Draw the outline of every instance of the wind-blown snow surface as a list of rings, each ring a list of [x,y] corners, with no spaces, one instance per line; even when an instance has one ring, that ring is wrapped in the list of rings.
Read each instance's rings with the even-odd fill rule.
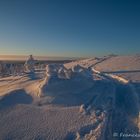
[[[97,70],[106,72],[111,73],[122,76],[123,77],[129,80],[138,81],[140,81],[140,55],[134,55],[132,56],[121,56],[111,57],[111,58],[106,60],[101,63],[100,63],[95,67]]]
[[[119,77],[120,73],[115,76],[117,71],[125,71],[136,70],[137,75],[140,67],[138,60],[140,56],[109,56],[102,58],[93,58],[75,61],[64,65],[59,65],[51,64],[46,67],[46,72],[42,71],[33,73],[25,74],[21,76],[12,76],[0,79],[0,140],[77,140],[114,140],[113,134],[114,132],[121,133],[121,132],[128,133],[139,133],[139,93],[140,89],[139,82],[135,83],[136,79],[128,78],[124,80],[125,76]]]

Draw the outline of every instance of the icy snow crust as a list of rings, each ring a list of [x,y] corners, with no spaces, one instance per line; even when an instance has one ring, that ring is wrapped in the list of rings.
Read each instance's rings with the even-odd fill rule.
[[[75,61],[64,65],[60,64],[48,64],[45,71],[41,69],[36,70],[33,66],[28,69],[31,72],[16,76],[12,76],[1,78],[0,79],[0,140],[20,140],[18,139],[25,140],[100,140],[104,139],[109,140],[113,140],[113,132],[132,132],[139,133],[139,104],[138,83],[137,84],[137,89],[132,81],[114,73],[104,72],[102,64],[107,68],[113,70],[115,66],[115,61],[119,68],[123,69],[121,62],[128,63],[124,57],[120,56],[107,56],[102,58],[93,58]],[[131,56],[128,62],[136,62],[133,60],[138,60],[139,56]],[[139,67],[137,61],[137,71]],[[130,66],[128,70],[132,70]],[[113,64],[109,63],[113,61]]]

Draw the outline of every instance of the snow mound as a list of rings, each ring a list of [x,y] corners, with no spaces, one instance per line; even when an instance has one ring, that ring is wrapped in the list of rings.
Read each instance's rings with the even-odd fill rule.
[[[51,77],[57,77],[61,79],[69,79],[71,75],[70,76],[71,73],[72,72],[67,69],[61,64],[50,64],[46,66],[46,74],[48,78],[49,76],[51,80]]]
[[[46,75],[45,79],[41,82],[39,89],[39,96],[44,96],[46,95],[55,97],[60,95],[67,95],[67,97],[69,97],[73,95],[76,95],[87,89],[91,88],[93,86],[94,82],[94,81],[91,69],[85,68],[79,65],[74,66],[70,69],[68,69],[63,65],[56,64],[46,65]],[[61,97],[62,100],[62,96]],[[77,97],[78,99],[78,96]]]
[[[72,79],[76,77],[77,78],[76,76],[79,76],[79,78],[83,77],[87,78],[91,78],[92,77],[92,73],[91,69],[85,68],[79,65],[78,64],[74,66],[70,69],[67,69],[64,65],[56,64],[49,64],[51,65],[47,65],[46,68],[46,76],[48,80],[49,78],[48,82],[49,81],[52,79],[58,80],[61,79]]]

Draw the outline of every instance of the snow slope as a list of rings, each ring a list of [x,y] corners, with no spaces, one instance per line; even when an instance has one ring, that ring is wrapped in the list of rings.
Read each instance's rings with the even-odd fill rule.
[[[96,69],[103,72],[114,73],[112,74],[120,75],[120,76],[125,78],[129,80],[138,81],[140,81],[140,55],[134,55],[132,56],[120,56],[112,57],[95,66]]]

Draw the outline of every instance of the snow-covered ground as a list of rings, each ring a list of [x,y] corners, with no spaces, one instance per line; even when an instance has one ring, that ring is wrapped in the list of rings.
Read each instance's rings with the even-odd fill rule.
[[[17,76],[0,77],[0,140],[77,140],[100,140],[104,139],[109,140],[113,139],[113,133],[129,132],[130,133],[139,133],[139,115],[140,83],[139,85],[140,56],[137,55],[133,56],[108,56],[101,58],[93,58],[74,61],[64,65],[56,64],[51,64],[46,66],[46,70],[38,70],[31,73],[27,73]]]
[[[135,55],[131,56],[120,56],[112,57],[95,66],[96,69],[100,71],[105,72],[111,73],[116,75],[120,75],[120,76],[125,78],[129,80],[138,81],[140,81],[140,55]]]

